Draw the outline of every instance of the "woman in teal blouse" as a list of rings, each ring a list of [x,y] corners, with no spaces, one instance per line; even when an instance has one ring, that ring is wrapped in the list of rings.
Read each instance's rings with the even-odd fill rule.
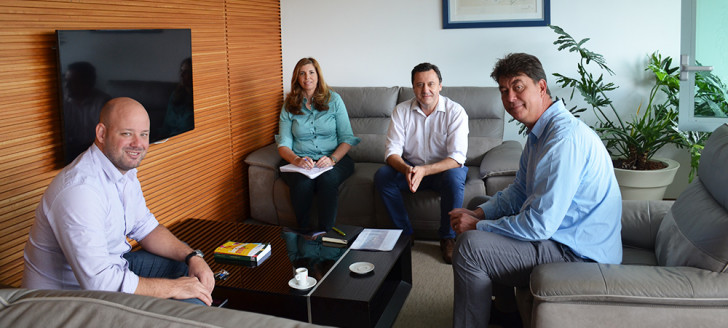
[[[280,116],[279,133],[276,137],[279,154],[283,160],[302,168],[325,167],[334,167],[312,180],[302,174],[282,172],[281,176],[290,188],[290,196],[299,227],[305,230],[310,228],[310,209],[313,202],[314,194],[318,194],[318,225],[317,229],[327,231],[333,227],[337,211],[338,186],[354,172],[354,161],[346,154],[351,148],[359,143],[360,139],[354,136],[345,106],[340,96],[328,87],[323,78],[318,62],[312,58],[302,58],[295,66],[291,84],[291,90],[286,96]]]

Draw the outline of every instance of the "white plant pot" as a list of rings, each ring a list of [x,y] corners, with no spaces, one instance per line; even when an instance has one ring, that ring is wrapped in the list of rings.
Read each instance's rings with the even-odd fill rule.
[[[620,188],[623,200],[662,200],[664,196],[667,186],[671,184],[677,171],[680,166],[678,162],[671,159],[661,158],[652,158],[655,160],[663,162],[668,165],[666,168],[658,170],[631,170],[614,168],[616,178]]]

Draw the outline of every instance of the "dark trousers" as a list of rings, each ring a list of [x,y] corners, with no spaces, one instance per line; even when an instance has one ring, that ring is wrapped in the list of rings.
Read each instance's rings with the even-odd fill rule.
[[[163,278],[174,279],[188,275],[188,266],[183,262],[176,261],[159,256],[153,254],[143,250],[131,252],[124,254],[124,258],[128,261],[130,270],[141,277],[148,278]],[[195,297],[191,299],[180,299],[179,301],[195,304],[204,305],[206,304]]]
[[[281,177],[288,184],[290,191],[290,196],[297,221],[300,229],[308,229],[310,225],[310,211],[313,203],[314,195],[317,195],[318,221],[317,229],[321,231],[328,231],[333,227],[336,218],[338,206],[338,190],[341,183],[354,173],[354,162],[347,154],[334,165],[332,169],[320,175],[314,179],[310,179],[302,174],[291,172],[282,172]]]
[[[513,299],[514,287],[525,287],[529,286],[530,275],[534,267],[540,264],[555,262],[581,262],[590,260],[578,257],[566,246],[551,240],[537,241],[521,241],[491,232],[472,230],[464,233],[458,237],[453,256],[454,288],[454,302],[453,327],[487,327],[490,319],[491,296],[495,295],[497,304],[500,300],[497,292],[507,290],[510,295],[503,295],[508,299]]]
[[[417,190],[430,189],[440,193],[440,210],[441,220],[438,234],[440,238],[455,238],[455,234],[451,227],[448,212],[455,208],[462,207],[464,196],[464,186],[468,168],[464,167],[449,169],[436,175],[425,176]],[[374,183],[395,226],[403,230],[403,234],[411,235],[413,231],[403,200],[402,191],[410,192],[406,177],[389,165],[384,165],[375,173]]]

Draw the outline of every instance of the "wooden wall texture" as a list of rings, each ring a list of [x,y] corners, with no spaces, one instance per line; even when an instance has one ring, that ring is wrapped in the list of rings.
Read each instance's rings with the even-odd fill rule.
[[[55,43],[55,29],[113,29],[190,28],[192,32],[192,49],[196,130],[169,139],[166,143],[151,146],[148,154],[140,167],[139,175],[148,206],[162,224],[169,225],[188,217],[218,220],[243,220],[248,216],[247,169],[243,160],[247,154],[273,141],[283,94],[280,25],[280,5],[278,0],[133,0],[117,1],[95,0],[52,1],[4,0],[0,4],[0,284],[20,286],[23,264],[22,253],[38,202],[47,186],[63,166]]]

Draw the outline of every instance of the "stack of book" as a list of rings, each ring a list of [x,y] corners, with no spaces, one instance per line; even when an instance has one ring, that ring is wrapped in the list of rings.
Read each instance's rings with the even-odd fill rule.
[[[230,240],[217,248],[214,252],[214,258],[216,262],[230,264],[236,264],[254,267],[262,264],[271,254],[271,247],[270,243],[244,243],[231,241]]]

